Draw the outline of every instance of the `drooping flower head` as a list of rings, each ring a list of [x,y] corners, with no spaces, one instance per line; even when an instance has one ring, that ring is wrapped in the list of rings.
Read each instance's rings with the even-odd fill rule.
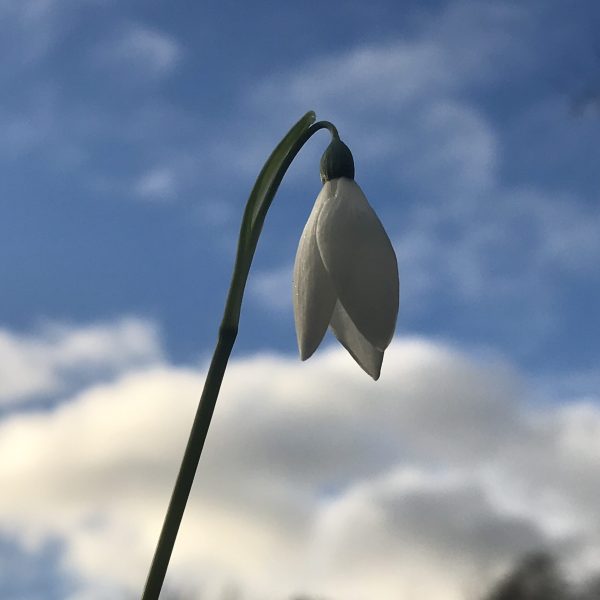
[[[360,366],[375,380],[379,378],[384,352],[394,335],[399,303],[399,285],[397,261],[392,245],[379,219],[354,179],[354,161],[349,148],[336,137],[325,152],[321,161],[321,177],[323,185],[302,234],[295,260],[293,289],[295,321],[301,360],[305,360],[311,356],[322,341],[328,326]]]

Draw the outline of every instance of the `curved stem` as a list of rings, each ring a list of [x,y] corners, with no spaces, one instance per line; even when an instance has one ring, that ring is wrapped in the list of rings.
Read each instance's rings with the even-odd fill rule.
[[[336,127],[328,121],[319,121],[311,125],[296,141],[285,157],[265,196],[265,200],[260,206],[255,215],[252,211],[251,199],[255,190],[251,193],[242,222],[234,271],[227,299],[223,323],[233,327],[238,327],[243,295],[250,267],[266,215],[276,192],[284,176],[293,160],[304,145],[315,133],[322,129],[328,129],[335,140],[340,138]]]
[[[323,128],[327,128],[331,134],[334,139],[339,139],[338,131],[334,124],[328,121],[323,120],[316,123],[311,126],[311,129],[314,129],[313,133]]]
[[[242,222],[236,260],[217,342],[179,471],[142,596],[142,600],[158,600],[174,545],[212,417],[229,357],[236,339],[244,290],[252,260],[268,208],[289,166],[302,147],[313,134],[326,127],[335,139],[339,138],[337,130],[333,124],[327,121],[319,121],[306,128],[284,155],[269,185],[256,206],[253,202],[272,158],[280,148],[280,144],[265,164],[249,198]]]

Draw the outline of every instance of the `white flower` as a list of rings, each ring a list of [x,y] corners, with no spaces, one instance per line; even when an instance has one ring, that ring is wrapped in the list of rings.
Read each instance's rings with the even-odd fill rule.
[[[375,380],[379,378],[384,351],[393,337],[398,313],[399,289],[397,261],[392,245],[380,221],[355,181],[347,177],[340,177],[325,182],[302,234],[296,257],[294,271],[294,312],[301,360],[309,358],[321,343],[328,326],[361,367]]]

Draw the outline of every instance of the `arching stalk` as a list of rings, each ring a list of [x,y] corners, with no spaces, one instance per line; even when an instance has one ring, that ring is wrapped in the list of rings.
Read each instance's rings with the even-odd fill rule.
[[[267,211],[282,180],[292,161],[309,138],[320,129],[328,128],[334,138],[338,139],[338,133],[334,125],[326,121],[315,122],[315,113],[310,111],[299,120],[277,146],[261,170],[247,203],[240,230],[236,260],[217,342],[179,471],[142,596],[142,600],[158,600],[182,518],[192,485],[214,410],[225,371],[237,334],[243,295],[252,261]]]

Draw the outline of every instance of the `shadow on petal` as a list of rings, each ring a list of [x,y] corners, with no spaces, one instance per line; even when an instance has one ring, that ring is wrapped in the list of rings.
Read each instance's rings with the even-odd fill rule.
[[[319,213],[322,207],[325,195],[322,191],[319,195],[309,218],[305,226],[296,255],[293,279],[293,291],[294,313],[299,350],[301,359],[305,360],[311,356],[317,348],[325,335],[337,299],[332,281],[322,261],[317,244],[316,235],[316,226]]]

